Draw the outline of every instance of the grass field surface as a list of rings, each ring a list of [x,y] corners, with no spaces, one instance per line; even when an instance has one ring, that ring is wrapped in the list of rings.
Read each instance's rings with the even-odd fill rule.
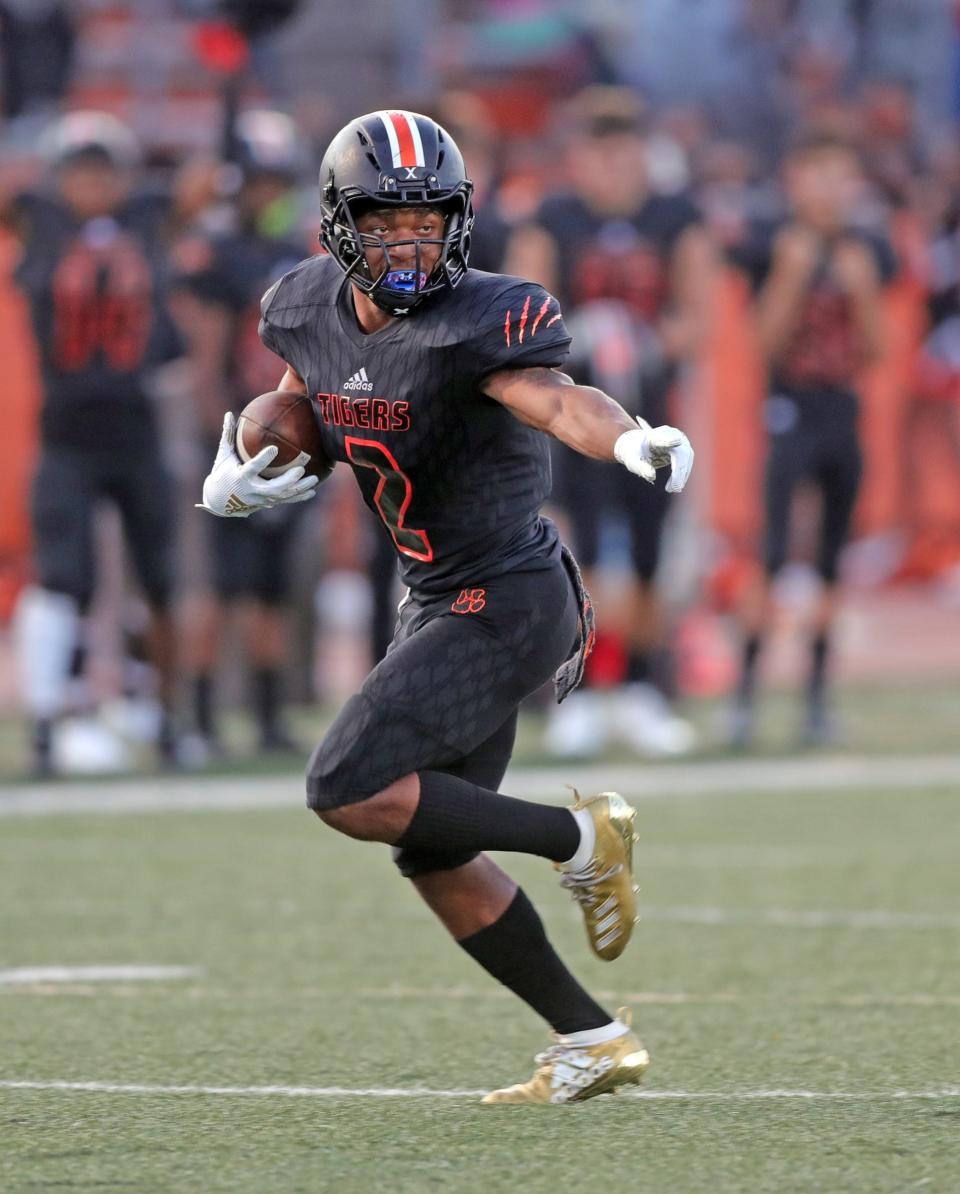
[[[604,1098],[569,1108],[482,1108],[475,1092],[528,1077],[545,1037],[540,1023],[453,946],[391,865],[385,849],[340,839],[295,807],[6,817],[0,821],[0,1187],[7,1194],[56,1189],[162,1192],[238,1190],[258,1194],[460,1191],[960,1191],[960,894],[957,878],[960,802],[951,788],[867,790],[815,788],[790,792],[639,798],[639,874],[645,918],[625,956],[609,966],[590,958],[578,914],[545,862],[513,856],[504,860],[541,909],[551,935],[575,970],[612,1007],[627,1005],[654,1059],[641,1097]],[[563,798],[560,771],[543,798]]]

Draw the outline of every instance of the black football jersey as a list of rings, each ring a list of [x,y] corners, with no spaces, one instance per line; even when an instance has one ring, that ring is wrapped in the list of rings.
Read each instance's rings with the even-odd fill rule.
[[[40,359],[44,393],[41,427],[44,440],[99,450],[147,450],[154,438],[152,413],[143,388],[144,371],[177,352],[177,338],[167,308],[167,276],[165,234],[169,200],[161,194],[134,196],[112,215],[80,222],[54,197],[38,193],[21,195],[16,202],[24,225],[24,252],[15,277],[28,300]]]
[[[535,569],[552,563],[560,549],[556,530],[538,514],[551,485],[548,440],[480,391],[484,377],[503,368],[561,365],[571,343],[556,300],[542,288],[521,279],[469,270],[458,287],[427,299],[409,315],[372,334],[364,334],[357,323],[348,282],[330,257],[320,256],[304,261],[264,295],[260,333],[263,342],[304,378],[320,425],[325,452],[352,467],[366,502],[384,522],[398,551],[403,579],[417,593],[433,594],[474,585],[513,569]]]
[[[813,272],[796,326],[786,347],[771,371],[770,386],[775,391],[802,391],[806,390],[850,392],[855,385],[862,363],[859,334],[856,328],[850,299],[831,278],[826,255]],[[747,273],[755,290],[762,289],[771,269],[774,241],[784,223],[763,222],[753,226],[745,243],[733,251],[733,261]],[[879,234],[851,228],[842,234],[862,240],[874,256],[881,284],[889,282],[895,271],[896,262],[890,243]]]
[[[230,338],[227,351],[227,377],[231,392],[225,398],[234,410],[239,410],[255,397],[277,387],[277,362],[275,356],[265,348],[259,337],[260,301],[265,290],[297,264],[303,256],[304,245],[294,240],[262,236],[255,232],[239,231],[215,237],[192,237],[179,245],[177,256],[182,265],[178,283],[202,300],[227,309],[232,316]]]
[[[684,196],[650,195],[631,216],[613,218],[597,214],[575,195],[561,194],[545,199],[535,219],[553,237],[557,246],[559,273],[558,294],[568,311],[597,300],[623,301],[638,317],[653,324],[670,299],[670,257],[681,234],[701,220],[697,208]]]
[[[665,351],[658,324],[671,299],[671,258],[680,235],[700,220],[696,209],[685,196],[650,196],[629,216],[612,218],[599,215],[573,194],[561,194],[546,199],[537,216],[538,222],[552,237],[556,246],[560,296],[567,312],[575,350],[568,370],[577,382],[600,387],[633,414],[640,414],[656,425],[667,418],[666,401],[676,374],[675,365]]]

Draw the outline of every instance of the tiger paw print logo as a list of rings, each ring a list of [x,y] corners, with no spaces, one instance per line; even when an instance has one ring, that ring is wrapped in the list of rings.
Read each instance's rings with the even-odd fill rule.
[[[485,607],[485,588],[477,589],[463,589],[458,597],[451,607],[452,612],[459,614],[477,613]]]

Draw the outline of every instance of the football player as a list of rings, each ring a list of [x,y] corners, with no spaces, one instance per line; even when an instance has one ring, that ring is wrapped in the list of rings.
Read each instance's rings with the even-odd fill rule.
[[[862,461],[858,430],[858,376],[864,367],[879,358],[883,347],[882,284],[892,273],[892,256],[886,241],[856,224],[864,180],[855,148],[833,134],[813,132],[800,139],[786,156],[783,177],[788,213],[775,228],[757,229],[738,255],[755,279],[758,334],[769,372],[765,419],[769,443],[764,486],[764,576],[745,604],[742,661],[730,729],[731,745],[746,748],[753,738],[758,664],[772,618],[771,583],[790,556],[790,506],[800,483],[814,483],[822,497],[816,565],[821,581],[809,645],[810,659],[801,740],[808,745],[828,744],[837,732],[826,698],[832,627],[838,602],[838,560],[847,536],[861,477]]]
[[[239,116],[233,142],[234,168],[240,172],[240,186],[232,207],[235,227],[213,236],[189,235],[177,248],[182,270],[176,308],[190,352],[199,421],[213,448],[217,442],[225,408],[238,413],[255,396],[275,388],[276,359],[258,339],[259,300],[265,289],[302,259],[306,245],[295,235],[296,201],[294,186],[304,163],[293,125],[284,113],[251,108]],[[252,673],[252,703],[261,751],[296,749],[281,718],[281,680],[287,652],[287,612],[291,575],[291,550],[302,505],[286,505],[252,522],[211,522],[209,543],[213,597],[195,604],[195,617],[187,627],[185,658],[190,677],[196,743],[203,758],[222,754],[215,707],[215,676],[227,611],[238,614]]]
[[[89,605],[95,588],[94,508],[102,498],[118,507],[129,552],[150,609],[149,653],[158,677],[158,696],[163,712],[157,740],[162,763],[176,762],[171,713],[174,696],[174,628],[171,610],[173,530],[169,514],[169,481],[145,379],[150,368],[173,353],[175,338],[166,307],[166,243],[172,207],[169,195],[135,190],[139,152],[131,131],[117,119],[103,112],[75,111],[58,120],[45,134],[41,147],[50,169],[45,185],[15,197],[4,214],[24,247],[15,278],[28,299],[40,360],[44,398],[40,415],[40,453],[32,483],[31,514],[37,584],[25,593],[18,612],[26,704],[33,721],[33,768],[38,775],[52,770],[53,726],[62,712],[79,619]]]
[[[558,1103],[580,1100],[640,1081],[649,1057],[624,1016],[612,1016],[583,989],[556,954],[529,899],[483,851],[519,851],[551,860],[583,910],[589,942],[599,958],[614,960],[628,943],[636,913],[632,874],[633,810],[615,793],[578,800],[572,809],[523,801],[497,792],[512,751],[519,702],[554,675],[560,699],[577,684],[593,639],[593,615],[575,564],[539,508],[551,485],[547,432],[597,460],[615,461],[648,483],[665,466],[671,492],[684,488],[694,457],[687,438],[675,428],[640,426],[600,390],[576,385],[559,369],[571,344],[557,302],[542,287],[520,279],[470,270],[471,188],[458,147],[441,126],[414,112],[382,111],[354,119],[331,142],[321,166],[322,241],[327,253],[304,262],[270,289],[262,301],[261,337],[288,364],[281,385],[312,397],[326,452],[351,466],[365,499],[392,537],[407,588],[391,649],[341,711],[308,764],[308,804],[328,826],[357,839],[390,843],[399,868],[465,951],[547,1021],[556,1036],[530,1081],[486,1095],[487,1102]],[[266,481],[256,474],[276,453],[268,447],[243,466],[232,447],[233,418],[227,415],[218,458],[203,487],[204,506],[215,514],[245,516],[266,505],[309,497],[313,482],[298,468]]]
[[[644,113],[638,95],[623,87],[590,87],[577,98],[571,112],[568,158],[569,186],[545,199],[533,222],[515,232],[507,260],[510,269],[537,280],[560,297],[574,341],[569,373],[579,382],[599,386],[632,413],[656,425],[666,419],[668,399],[683,366],[698,350],[706,323],[705,300],[709,296],[712,252],[697,209],[684,194],[659,195],[652,186]],[[573,542],[589,583],[600,554],[603,527],[616,516],[628,527],[633,578],[625,638],[625,683],[614,695],[608,710],[588,683],[551,716],[545,741],[552,754],[568,757],[598,753],[611,729],[640,754],[666,756],[685,753],[694,745],[694,730],[669,705],[673,687],[669,647],[655,581],[669,499],[662,480],[638,492],[630,478],[559,444],[553,453],[556,478],[553,496],[569,522]]]

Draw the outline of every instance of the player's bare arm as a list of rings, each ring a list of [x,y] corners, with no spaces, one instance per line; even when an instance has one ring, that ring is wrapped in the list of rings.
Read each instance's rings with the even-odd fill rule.
[[[701,348],[706,334],[712,297],[716,263],[714,251],[707,233],[700,225],[692,225],[679,237],[670,262],[671,306],[663,318],[660,329],[666,352],[671,359],[679,361],[690,358]]]
[[[17,201],[19,195],[35,188],[40,178],[40,169],[37,161],[11,159],[0,164],[0,227],[21,241],[25,241],[29,233],[29,220],[23,207]]]
[[[882,302],[882,285],[875,256],[860,238],[846,237],[836,246],[831,261],[831,275],[849,298],[852,318],[859,334],[862,363],[867,364],[875,362],[882,356],[884,337]]]
[[[671,467],[667,489],[677,493],[684,487],[693,464],[694,452],[685,435],[675,427],[652,428],[641,419],[634,421],[616,401],[597,388],[575,384],[570,377],[556,369],[535,367],[494,372],[484,381],[484,392],[507,408],[521,421],[558,439],[583,455],[606,461],[616,461],[651,483],[658,467]]]
[[[637,429],[634,421],[618,403],[597,388],[575,384],[570,377],[557,369],[535,367],[499,371],[489,376],[484,383],[484,392],[506,407],[521,421],[560,440],[582,454],[599,460],[614,461],[613,447],[621,434]]]
[[[766,359],[772,362],[777,360],[789,344],[800,318],[805,298],[822,250],[821,238],[816,232],[797,223],[783,229],[777,236],[773,250],[773,261],[770,274],[757,297],[757,328],[761,348]]]
[[[209,433],[215,434],[223,418],[222,395],[229,392],[225,368],[232,330],[230,314],[224,306],[205,301],[185,291],[176,296],[174,309],[179,326],[186,339],[189,353],[197,412],[204,428]]]

